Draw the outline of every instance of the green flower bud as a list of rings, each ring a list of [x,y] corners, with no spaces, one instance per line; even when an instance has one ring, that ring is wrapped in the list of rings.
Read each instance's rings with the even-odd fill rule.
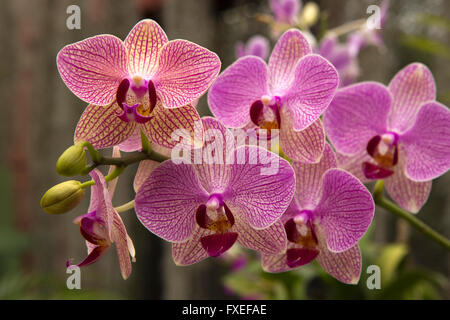
[[[60,214],[65,213],[71,210],[77,206],[82,200],[86,191],[81,187],[81,182],[73,180],[70,180],[56,185],[51,188],[45,193],[41,199],[40,204],[43,210],[48,213],[53,214]]]
[[[87,162],[87,158],[82,142],[72,146],[67,149],[59,158],[56,165],[57,174],[70,177],[80,174],[86,167]]]

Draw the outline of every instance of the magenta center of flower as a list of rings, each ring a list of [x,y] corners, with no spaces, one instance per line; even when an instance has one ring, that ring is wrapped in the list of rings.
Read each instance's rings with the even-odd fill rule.
[[[285,223],[285,228],[287,236],[288,241],[309,249],[315,249],[317,246],[317,238],[314,231],[314,227],[312,221],[312,211],[308,210],[303,210],[296,215]]]
[[[382,135],[378,135],[374,137],[368,142],[367,149],[368,154],[372,157],[373,162],[363,162],[363,171],[366,177],[370,179],[383,179],[389,177],[394,173],[393,169],[398,162],[398,145],[399,135],[393,132],[389,132]]]
[[[148,121],[152,118],[151,114],[157,102],[156,90],[154,84],[151,80],[146,80],[139,76],[135,76],[130,79],[123,79],[118,88],[116,95],[117,104],[122,108],[122,113],[118,117],[123,121],[128,122],[133,121],[139,123],[144,123]]]
[[[234,216],[224,202],[221,194],[212,194],[206,203],[199,206],[195,215],[196,222],[201,228],[209,230],[213,232],[211,235],[205,236],[200,239],[202,246],[207,252],[209,256],[218,257],[229,249],[236,241],[238,234],[234,232],[228,232],[235,223]]]
[[[286,252],[286,264],[292,268],[298,267],[309,263],[315,259],[319,253],[318,246],[318,242],[312,221],[313,212],[309,210],[303,210],[285,223],[285,229],[288,241],[297,245],[299,247],[289,248]]]
[[[281,104],[281,98],[277,96],[269,96],[265,95],[261,97],[261,99],[257,100],[251,105],[250,110],[250,117],[252,122],[257,126],[262,129],[267,129],[270,133],[270,130],[275,129],[279,129],[281,124],[280,110]]]

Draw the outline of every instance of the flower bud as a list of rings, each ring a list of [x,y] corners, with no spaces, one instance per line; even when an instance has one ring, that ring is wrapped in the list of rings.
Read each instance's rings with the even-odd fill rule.
[[[82,200],[86,191],[81,187],[81,182],[73,180],[70,180],[56,185],[51,188],[45,193],[41,199],[40,204],[43,210],[48,213],[53,214],[61,214],[69,211],[77,206]]]
[[[307,2],[302,11],[301,18],[301,22],[308,28],[313,25],[318,21],[320,10],[317,4],[313,2]]]
[[[67,149],[59,158],[56,165],[56,170],[59,175],[67,176],[71,177],[80,174],[85,168],[87,163],[87,159],[85,151],[83,145],[80,143],[72,146]]]

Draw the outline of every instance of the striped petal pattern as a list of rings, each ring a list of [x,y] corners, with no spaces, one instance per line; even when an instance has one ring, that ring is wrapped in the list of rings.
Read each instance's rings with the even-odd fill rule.
[[[163,46],[159,52],[158,63],[158,70],[154,77],[155,85],[159,99],[163,102],[164,106],[170,108],[177,108],[191,103],[205,93],[217,76],[220,70],[221,64],[220,60],[216,54],[206,49],[188,41],[182,40],[175,40],[169,42]]]
[[[162,46],[168,42],[167,36],[160,26],[154,21],[149,19],[145,19],[137,23],[130,32],[124,42],[128,59],[128,70],[130,74],[139,75],[145,78],[149,78],[154,75],[157,69],[157,63],[158,53]]]
[[[122,41],[116,37],[111,35],[102,35],[89,38],[79,42],[65,46],[58,54],[57,59],[57,66],[62,79],[70,90],[78,97],[88,103],[103,106],[110,104],[114,99],[118,86],[122,79],[128,75],[127,68],[127,57],[125,48]]]

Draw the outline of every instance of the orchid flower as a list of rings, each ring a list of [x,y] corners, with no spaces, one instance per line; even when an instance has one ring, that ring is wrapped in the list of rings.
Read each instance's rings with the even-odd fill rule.
[[[374,203],[370,193],[359,180],[347,172],[337,168],[336,158],[331,148],[327,144],[322,159],[316,164],[292,163],[296,176],[296,188],[294,197],[291,204],[281,219],[285,228],[288,242],[287,249],[282,253],[271,255],[262,253],[262,267],[269,272],[282,272],[305,265],[316,259],[325,271],[340,281],[349,284],[356,284],[359,280],[361,269],[361,256],[359,247],[357,243],[368,229],[374,214]]]
[[[450,167],[450,111],[443,105],[435,101],[436,97],[435,83],[432,75],[427,67],[419,63],[413,63],[404,68],[393,78],[388,87],[378,83],[368,82],[354,85],[340,90],[331,104],[324,117],[324,122],[329,139],[340,154],[339,165],[357,176],[364,182],[376,179],[385,179],[386,190],[393,200],[403,208],[416,214],[427,200],[431,187],[431,180],[445,173]]]
[[[341,45],[335,37],[330,36],[325,38],[321,42],[320,47],[314,50],[318,54],[319,54],[331,62],[338,72],[340,81],[339,84],[340,87],[344,87],[354,83],[359,74],[359,68],[358,63],[356,57],[352,55],[347,45]]]
[[[302,5],[301,0],[269,0],[270,9],[271,9],[274,15],[275,20],[280,23],[283,23],[291,25],[295,24],[296,20],[299,15]]]
[[[193,126],[192,122],[200,118],[192,106],[186,106],[193,103],[206,92],[220,71],[220,61],[216,54],[191,42],[183,40],[168,41],[166,34],[155,21],[147,19],[139,22],[130,32],[124,42],[112,35],[98,35],[64,47],[57,56],[57,66],[63,80],[70,90],[81,99],[90,104],[81,119],[74,140],[87,140],[99,149],[127,141],[120,150],[129,151],[138,149],[139,131],[136,127],[142,127],[145,133],[157,143],[170,147],[171,143],[166,138],[159,136],[158,130],[182,126]],[[166,121],[161,123],[161,119],[167,120],[173,118],[175,122]],[[170,137],[171,132],[162,134]],[[184,106],[183,110],[173,110]]]
[[[113,207],[107,185],[105,179],[98,169],[94,169],[90,174],[96,184],[92,186],[90,206],[87,214],[77,217],[73,222],[80,226],[80,231],[86,242],[88,250],[88,256],[76,266],[80,267],[89,265],[99,260],[110,246],[115,242],[122,276],[126,280],[131,273],[131,268],[130,254],[134,262],[135,252],[132,240],[128,235],[123,222],[120,216]],[[67,265],[71,265],[68,260]]]
[[[236,57],[239,58],[249,55],[257,56],[264,60],[266,60],[268,56],[269,52],[269,43],[268,39],[264,37],[259,35],[255,35],[249,39],[247,43],[245,44],[241,42],[237,43],[236,48]]]
[[[292,159],[304,162],[317,162],[320,158],[324,149],[325,139],[323,127],[319,117],[326,109],[331,101],[338,86],[338,77],[336,69],[323,57],[311,53],[310,45],[301,32],[295,29],[291,29],[284,33],[278,41],[271,55],[268,65],[260,58],[252,56],[240,58],[220,75],[210,89],[208,99],[211,110],[215,117],[229,127],[236,128],[248,127],[268,129],[271,133],[273,129],[279,129],[281,150]]]
[[[248,159],[254,156],[269,153],[267,150],[252,146],[241,146],[236,149],[223,141],[235,138],[221,123],[212,118],[202,118],[206,140],[200,154],[205,155],[201,164],[176,163],[173,159],[166,161],[154,169],[138,190],[135,200],[135,207],[138,218],[149,231],[166,240],[173,243],[172,250],[175,263],[179,265],[187,265],[195,263],[209,256],[216,257],[224,253],[236,242],[247,248],[273,254],[283,251],[286,246],[285,230],[279,219],[287,208],[293,196],[295,180],[292,168],[288,162],[273,154],[279,161],[277,174],[261,175],[262,164],[253,164]],[[246,155],[244,164],[237,161],[232,163],[223,159],[236,159],[242,154]]]

